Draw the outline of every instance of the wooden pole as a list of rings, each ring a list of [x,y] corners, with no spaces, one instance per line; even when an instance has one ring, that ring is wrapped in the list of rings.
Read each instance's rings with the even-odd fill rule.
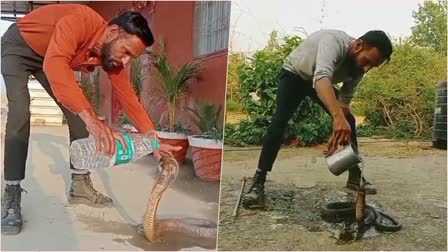
[[[245,185],[246,181],[246,177],[243,177],[242,182],[242,183],[240,191],[236,205],[233,212],[233,217],[236,217],[238,215],[238,211],[241,200]]]

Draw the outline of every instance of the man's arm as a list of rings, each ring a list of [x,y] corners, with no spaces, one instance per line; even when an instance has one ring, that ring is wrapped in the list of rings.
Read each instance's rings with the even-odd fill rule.
[[[330,113],[333,119],[333,133],[328,143],[327,148],[326,155],[330,155],[337,149],[338,145],[343,144],[349,141],[351,132],[350,127],[339,104],[335,94],[331,80],[335,71],[336,63],[342,55],[343,51],[335,38],[331,36],[329,36],[320,41],[316,57],[316,66],[313,78],[313,84],[319,97]]]
[[[130,84],[128,76],[125,70],[121,68],[121,70],[108,74],[111,81],[111,85],[124,109],[125,112],[136,127],[141,133],[150,133],[148,134],[153,140],[153,146],[154,154],[157,160],[160,160],[160,151],[177,151],[182,148],[179,146],[172,146],[165,144],[159,144],[159,140],[156,132],[155,131],[155,126],[153,122],[145,110],[143,106],[139,101],[133,89]]]
[[[129,118],[140,132],[145,133],[150,130],[155,129],[155,125],[142,105],[139,101],[132,87],[131,87],[128,75],[124,69],[120,70],[109,74],[111,85],[118,97],[120,102]]]
[[[56,24],[53,35],[50,40],[43,64],[43,69],[48,79],[53,92],[57,100],[69,110],[78,115],[82,110],[87,115],[91,107],[88,101],[84,95],[75,78],[73,71],[70,66],[70,64],[81,40],[87,35],[81,24],[83,23],[82,17],[78,17],[77,15],[71,15],[63,18]]]
[[[343,113],[339,106],[337,100],[336,95],[333,89],[333,85],[331,82],[336,67],[336,63],[341,57],[343,52],[341,46],[337,42],[336,38],[332,36],[327,36],[320,41],[318,47],[316,58],[316,64],[314,73],[313,78],[313,85],[319,97],[322,101],[330,113],[332,117],[336,117]]]
[[[88,35],[89,19],[78,15],[70,15],[63,18],[56,24],[53,35],[50,40],[43,64],[43,69],[49,81],[52,90],[57,100],[65,107],[73,113],[78,115],[85,122],[87,131],[96,138],[97,151],[103,151],[111,156],[115,151],[115,139],[119,140],[126,146],[124,139],[118,134],[112,132],[108,127],[98,120],[89,103],[75,79],[73,71],[69,65],[79,46]]]
[[[316,82],[316,86],[315,88],[319,98],[324,104],[330,113],[333,119],[344,115],[344,114],[333,89],[333,85],[328,77],[323,77]]]

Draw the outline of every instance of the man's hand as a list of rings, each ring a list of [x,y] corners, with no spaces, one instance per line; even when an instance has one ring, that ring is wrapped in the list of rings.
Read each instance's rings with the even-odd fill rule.
[[[327,157],[333,154],[337,149],[337,144],[336,147],[330,147],[334,145],[334,142],[331,141],[338,141],[333,139],[333,136],[335,136],[334,130],[333,133],[332,137],[327,144],[327,146],[323,153],[326,157]],[[348,123],[346,120],[347,117],[350,113],[350,109],[344,105],[340,104],[341,109],[343,112],[345,118],[343,119]],[[349,140],[350,142],[351,134],[351,129],[350,127],[349,139],[342,142],[339,144],[346,144]],[[335,121],[337,120],[333,119],[334,124],[336,123]],[[333,126],[333,131],[335,128],[335,126]],[[340,138],[344,139],[344,137],[342,137]],[[340,124],[339,122],[338,124]]]
[[[344,115],[340,115],[342,116],[334,117],[333,120],[333,132],[331,137],[327,144],[326,148],[324,151],[324,155],[327,157],[333,154],[337,149],[339,145],[343,145],[347,144],[350,140],[351,136],[351,128]]]
[[[160,146],[159,147],[158,149],[153,152],[153,153],[156,158],[156,160],[160,160],[161,156],[160,152],[169,152],[182,150],[180,149],[183,147],[179,146],[173,146],[166,144],[161,144],[160,138],[159,140],[156,130],[150,130],[147,134],[149,138],[153,140],[158,142]]]
[[[85,123],[87,131],[95,138],[96,142],[96,147],[98,152],[102,152],[110,156],[114,154],[116,150],[116,144],[115,140],[119,140],[122,144],[125,149],[127,149],[127,144],[123,137],[119,134],[113,131],[101,121],[97,118],[91,109],[87,109],[82,111],[78,114]]]

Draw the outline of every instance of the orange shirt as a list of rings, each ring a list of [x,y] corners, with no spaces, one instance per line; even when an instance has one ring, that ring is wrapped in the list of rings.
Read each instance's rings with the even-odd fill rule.
[[[87,6],[75,4],[54,4],[38,8],[17,21],[18,26],[24,39],[33,50],[44,58],[43,69],[50,83],[52,89],[57,100],[73,113],[78,113],[83,110],[91,107],[76,81],[73,71],[92,71],[94,66],[100,65],[101,59],[89,57],[91,51],[101,38],[108,23],[97,13]],[[137,98],[124,68],[117,72],[109,74],[110,83],[126,113],[139,131],[144,132],[154,128],[154,124]]]

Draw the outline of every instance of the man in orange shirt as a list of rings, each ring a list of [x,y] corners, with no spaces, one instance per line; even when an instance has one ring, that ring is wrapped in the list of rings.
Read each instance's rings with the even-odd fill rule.
[[[126,12],[107,22],[97,13],[87,6],[75,4],[56,4],[42,7],[31,12],[9,27],[1,40],[1,72],[5,81],[8,100],[8,118],[6,126],[5,144],[4,173],[6,184],[2,205],[2,234],[17,234],[22,230],[21,201],[21,188],[20,181],[24,179],[30,131],[30,97],[27,85],[29,76],[33,75],[57,103],[63,112],[67,120],[71,142],[92,135],[96,140],[97,149],[109,155],[115,154],[116,141],[124,142],[123,137],[112,131],[108,126],[98,119],[75,79],[73,71],[93,71],[95,66],[100,65],[108,73],[111,84],[129,118],[140,132],[147,133],[157,141],[154,125],[135,95],[124,68],[128,61],[144,53],[145,49],[154,43],[153,35],[144,17],[136,12]],[[79,203],[97,207],[112,206],[112,200],[94,189],[90,177],[88,170],[76,170],[71,163],[72,181],[68,199],[69,203]],[[177,148],[160,144],[160,150],[170,151]]]

